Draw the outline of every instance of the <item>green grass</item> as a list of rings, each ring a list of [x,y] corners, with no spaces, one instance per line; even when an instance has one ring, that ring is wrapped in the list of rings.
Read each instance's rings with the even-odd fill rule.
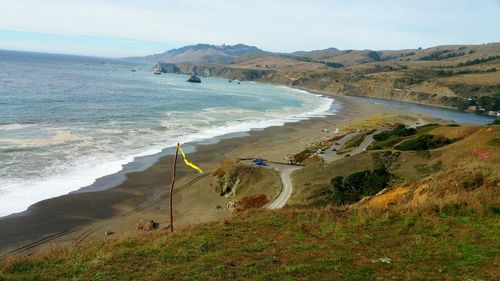
[[[423,134],[418,137],[406,140],[395,146],[395,149],[405,151],[420,151],[438,148],[449,144],[455,141],[441,136],[436,136],[427,134]]]
[[[411,142],[415,142],[410,139],[418,139],[430,131],[440,126],[439,124],[427,124],[419,127],[412,133],[404,134],[398,134],[396,130],[385,131],[374,136],[376,141],[367,148],[370,150],[377,150],[393,148],[396,145],[404,141],[408,140]]]
[[[357,147],[362,143],[366,136],[365,134],[362,134],[355,137],[349,141],[344,145],[343,149],[353,148]]]
[[[376,141],[369,146],[368,149],[371,150],[378,150],[387,148],[391,148],[396,144],[402,141],[403,139],[404,138],[400,137],[394,135],[385,140],[380,141]]]
[[[488,141],[488,145],[493,146],[500,146],[500,138],[494,138]]]
[[[174,236],[164,232],[141,235],[104,242],[97,242],[64,251],[54,251],[36,256],[0,262],[0,280],[218,280],[222,279],[249,280],[457,280],[493,280],[500,272],[498,268],[500,232],[500,221],[497,216],[478,216],[468,212],[424,216],[415,214],[384,215],[374,216],[352,213],[328,208],[323,210],[307,209],[291,209],[274,212],[258,210],[235,217],[225,223],[213,223],[179,231]],[[379,258],[391,258],[390,264],[380,262]]]
[[[354,148],[358,147],[363,141],[366,137],[375,131],[376,130],[372,130],[364,132],[354,137],[346,143],[344,145],[340,150],[339,152],[341,153],[349,151]]]

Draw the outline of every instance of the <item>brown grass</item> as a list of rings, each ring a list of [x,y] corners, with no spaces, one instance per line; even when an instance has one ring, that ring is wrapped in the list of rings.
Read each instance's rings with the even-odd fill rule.
[[[220,178],[224,177],[228,172],[230,170],[239,163],[239,159],[237,158],[225,158],[227,159],[223,159],[220,164],[216,171],[214,171],[213,176]]]

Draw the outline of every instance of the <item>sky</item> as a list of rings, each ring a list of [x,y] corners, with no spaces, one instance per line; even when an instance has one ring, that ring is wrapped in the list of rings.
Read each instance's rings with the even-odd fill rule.
[[[241,43],[256,46],[267,51],[288,52],[303,50],[313,50],[335,47],[341,49],[371,49],[375,50],[415,48],[449,44],[479,44],[500,41],[500,0],[401,0],[397,1],[381,0],[353,0],[349,1],[325,0],[245,0],[99,0],[15,0],[0,0],[0,49],[112,57],[138,56],[163,52],[169,49],[197,43],[222,44],[234,44]]]

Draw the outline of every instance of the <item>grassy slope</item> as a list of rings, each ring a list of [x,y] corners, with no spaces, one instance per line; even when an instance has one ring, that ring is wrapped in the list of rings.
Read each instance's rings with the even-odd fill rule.
[[[494,181],[500,179],[500,170],[496,167],[500,160],[500,147],[489,144],[492,140],[500,138],[500,126],[462,126],[456,127],[440,126],[436,127],[428,127],[423,130],[418,130],[419,134],[423,133],[455,139],[459,139],[455,143],[436,149],[425,151],[396,151],[392,149],[366,152],[355,156],[330,163],[316,163],[307,166],[292,175],[296,191],[292,196],[290,204],[311,204],[317,199],[317,195],[321,188],[330,182],[331,178],[338,176],[346,176],[355,172],[374,168],[379,160],[380,154],[389,151],[398,152],[399,156],[395,160],[388,168],[394,176],[392,184],[399,184],[412,183],[440,173],[447,179],[452,173],[455,181],[441,182],[460,186],[462,180],[472,177],[480,171],[481,175],[485,181],[490,180]],[[486,159],[479,158],[473,153],[477,149],[490,152],[490,156]],[[366,129],[367,122],[362,122],[356,126]],[[376,124],[372,123],[370,128],[377,128]],[[414,135],[407,138],[414,138]],[[432,177],[427,180],[432,181]]]
[[[173,235],[161,232],[154,234],[131,237],[105,242],[97,242],[73,249],[54,250],[44,254],[0,263],[0,280],[216,280],[230,278],[241,280],[374,280],[378,278],[385,280],[494,280],[500,273],[498,268],[499,259],[500,221],[497,216],[480,216],[465,212],[452,214],[426,215],[408,214],[373,216],[327,208],[322,210],[294,209],[275,211],[255,211],[246,213],[220,223],[213,223],[182,230]],[[382,263],[379,258],[391,258],[390,264]]]
[[[0,280],[216,280],[228,278],[239,280],[438,280],[496,280],[500,273],[500,250],[497,245],[500,240],[500,196],[498,188],[500,151],[497,141],[500,137],[500,126],[442,126],[430,129],[428,133],[463,139],[452,144],[426,153],[402,152],[392,169],[396,176],[415,175],[416,179],[407,179],[405,183],[398,183],[385,193],[349,207],[327,207],[319,209],[306,206],[276,211],[254,210],[246,211],[223,221],[181,229],[173,234],[159,232],[125,237],[111,237],[107,242],[98,241],[73,248],[61,248],[27,257],[12,257],[0,262]],[[310,202],[310,194],[338,174],[346,175],[358,170],[368,169],[374,165],[372,151],[326,165],[319,163],[308,165],[294,175],[296,190],[291,203],[302,204]],[[432,164],[437,161],[443,162],[437,171],[422,170],[422,163]],[[473,156],[474,149],[491,152],[488,159],[480,159]],[[381,262],[380,258],[391,258],[390,263]],[[359,123],[364,126],[370,122]]]

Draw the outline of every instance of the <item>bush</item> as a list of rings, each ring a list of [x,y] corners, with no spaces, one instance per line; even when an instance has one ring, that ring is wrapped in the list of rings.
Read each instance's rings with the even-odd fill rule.
[[[491,56],[489,57],[483,58],[471,60],[467,61],[463,63],[460,63],[457,65],[458,67],[467,66],[479,64],[494,60],[500,58],[500,56]]]
[[[413,135],[416,133],[416,129],[414,128],[406,128],[406,126],[402,124],[403,125],[400,125],[393,130],[395,135],[400,136],[408,136]]]
[[[379,61],[381,58],[381,56],[379,52],[375,51],[369,51],[367,55],[372,59],[376,61]]]
[[[391,130],[382,132],[373,136],[374,140],[377,142],[370,146],[370,149],[381,149],[395,144],[400,141],[400,137],[404,137],[409,136],[416,134],[416,128],[407,128],[402,124]]]
[[[421,57],[420,60],[437,60],[442,59],[441,56],[451,51],[449,50],[438,50],[440,51],[435,51],[428,55],[424,56]]]
[[[394,148],[399,150],[406,151],[418,151],[432,149],[441,147],[452,143],[451,140],[444,137],[430,135],[424,134],[417,138],[411,139],[403,142]]]
[[[378,134],[375,134],[373,137],[374,140],[379,141],[383,141],[388,139],[392,136],[394,135],[392,131],[384,131]]]
[[[381,167],[372,171],[367,170],[353,173],[344,179],[342,176],[337,176],[331,179],[330,185],[333,189],[330,200],[334,204],[339,204],[352,203],[360,200],[363,196],[374,195],[384,188],[388,186],[390,178],[390,174],[385,167]]]
[[[495,146],[500,147],[500,138],[494,138],[492,139],[491,139],[488,141],[488,145],[493,146]]]
[[[344,67],[344,65],[340,63],[332,62],[322,62],[326,65],[330,67],[336,68],[340,68]]]
[[[482,107],[487,111],[500,111],[500,94],[496,94],[498,95],[490,96],[480,96],[477,100],[477,104]]]
[[[377,141],[369,146],[369,150],[378,150],[386,148],[390,148],[401,141],[401,138],[398,137],[394,135],[391,135],[388,139],[380,141]]]
[[[333,195],[331,199],[332,203],[336,204],[340,204],[346,201],[347,197],[345,196],[346,192],[344,186],[344,182],[343,184],[344,178],[341,176],[337,176],[331,179],[331,185],[333,188]]]
[[[379,168],[370,173],[364,177],[362,183],[363,191],[363,195],[367,196],[365,195],[371,196],[376,194],[381,190],[387,186],[388,186],[390,177],[389,172],[384,168]]]

